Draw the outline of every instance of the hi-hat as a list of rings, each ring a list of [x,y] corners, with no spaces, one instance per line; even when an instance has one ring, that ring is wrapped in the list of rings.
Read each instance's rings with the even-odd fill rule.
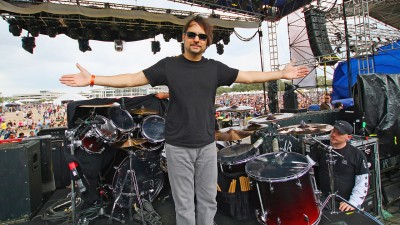
[[[129,110],[130,113],[140,115],[157,115],[158,113],[158,111],[153,109],[150,109],[142,107],[143,108],[137,109],[135,109]]]
[[[224,132],[216,131],[215,135],[215,139],[218,141],[233,141],[240,140],[249,136],[253,134],[255,132],[251,131],[244,131],[238,130],[230,129],[226,132]]]
[[[128,139],[119,147],[123,148],[127,148],[136,146],[144,143],[148,141],[147,139],[142,138],[138,138],[132,139],[130,138]]]
[[[332,130],[334,126],[327,124],[319,124],[315,123],[305,124],[304,122],[297,125],[295,125],[284,127],[277,129],[278,134],[288,135],[289,134],[294,135],[298,135],[313,134],[326,133]]]

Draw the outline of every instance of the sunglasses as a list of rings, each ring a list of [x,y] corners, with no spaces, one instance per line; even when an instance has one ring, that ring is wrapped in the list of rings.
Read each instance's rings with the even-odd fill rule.
[[[199,38],[199,40],[206,41],[208,36],[205,34],[199,34],[192,32],[185,32],[186,36],[191,39],[194,39],[197,35]]]

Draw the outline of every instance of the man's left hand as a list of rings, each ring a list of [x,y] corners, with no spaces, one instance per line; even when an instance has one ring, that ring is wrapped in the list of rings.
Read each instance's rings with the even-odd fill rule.
[[[282,79],[286,79],[290,80],[295,79],[302,78],[309,74],[309,70],[307,66],[294,66],[296,61],[294,58],[282,71]]]
[[[354,210],[355,208],[345,202],[340,202],[339,209],[341,211],[347,211]]]

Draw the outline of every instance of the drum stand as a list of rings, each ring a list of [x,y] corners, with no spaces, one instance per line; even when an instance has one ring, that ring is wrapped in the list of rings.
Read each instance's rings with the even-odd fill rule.
[[[111,224],[111,219],[115,209],[115,207],[122,195],[126,195],[129,196],[129,218],[131,222],[133,219],[133,214],[132,210],[134,194],[133,191],[135,191],[140,208],[140,213],[142,225],[146,225],[146,220],[145,222],[143,211],[144,213],[143,204],[143,203],[140,196],[139,189],[137,181],[135,172],[133,168],[133,152],[134,151],[130,150],[128,151],[129,155],[129,169],[126,173],[122,183],[118,194],[115,200],[114,201],[111,213],[111,215],[109,218],[108,223]],[[128,178],[129,175],[131,178],[130,192],[128,193],[124,193],[123,190]]]

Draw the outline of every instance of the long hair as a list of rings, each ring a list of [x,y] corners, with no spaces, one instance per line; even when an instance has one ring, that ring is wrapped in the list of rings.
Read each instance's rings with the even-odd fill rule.
[[[199,15],[197,15],[194,17],[185,24],[183,28],[183,33],[185,33],[191,25],[189,25],[193,22],[197,23],[198,24],[204,29],[207,36],[207,47],[211,45],[213,41],[213,26],[203,17]]]

